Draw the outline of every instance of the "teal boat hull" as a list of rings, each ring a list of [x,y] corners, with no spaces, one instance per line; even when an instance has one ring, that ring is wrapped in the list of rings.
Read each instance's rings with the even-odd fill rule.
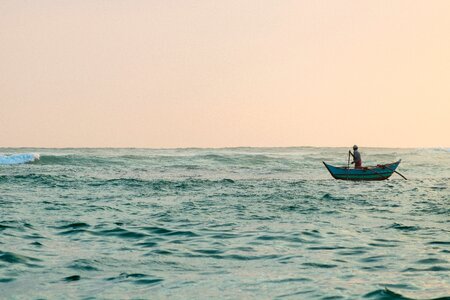
[[[323,163],[332,176],[333,178],[341,180],[369,181],[384,180],[388,179],[394,172],[398,166],[400,164],[401,160],[393,163],[362,168],[358,169],[343,167],[336,167],[328,164],[324,162]]]

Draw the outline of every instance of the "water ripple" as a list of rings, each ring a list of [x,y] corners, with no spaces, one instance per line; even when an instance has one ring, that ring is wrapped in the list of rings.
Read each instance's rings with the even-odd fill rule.
[[[339,163],[349,150],[342,148],[288,148],[164,149],[30,149],[26,152],[41,152],[41,160],[28,164],[0,167],[0,298],[37,299],[67,298],[98,299],[160,298],[213,299],[282,299],[447,299],[450,294],[450,259],[448,187],[450,158],[448,151],[424,149],[367,149],[366,160],[378,163],[403,159],[399,170],[408,177],[406,181],[394,175],[388,182],[350,182],[333,180],[323,166],[322,160]],[[24,149],[6,149],[7,153],[18,152]]]

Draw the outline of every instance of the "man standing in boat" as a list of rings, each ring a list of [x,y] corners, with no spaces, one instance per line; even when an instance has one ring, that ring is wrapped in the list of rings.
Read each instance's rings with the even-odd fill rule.
[[[353,146],[354,153],[353,154],[350,150],[349,153],[353,156],[353,160],[352,165],[354,162],[356,170],[357,169],[360,168],[362,168],[362,164],[361,155],[359,151],[358,150],[358,146],[356,145]]]

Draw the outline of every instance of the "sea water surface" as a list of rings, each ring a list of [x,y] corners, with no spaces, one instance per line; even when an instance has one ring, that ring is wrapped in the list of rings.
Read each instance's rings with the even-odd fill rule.
[[[0,149],[1,154],[40,154],[24,164],[0,164],[0,299],[125,299],[129,298],[148,299],[168,298],[173,299],[446,299],[450,296],[450,149],[361,149],[365,165],[402,161],[398,169],[408,180],[395,175],[385,182],[351,182],[334,180],[322,164],[323,160],[335,165],[346,164],[348,148],[289,148],[171,149]]]

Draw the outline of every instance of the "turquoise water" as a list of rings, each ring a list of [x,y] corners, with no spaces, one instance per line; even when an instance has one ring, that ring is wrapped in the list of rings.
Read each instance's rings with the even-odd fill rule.
[[[41,158],[25,164],[0,165],[0,298],[14,299],[53,298],[57,299],[78,298],[92,299],[101,298],[239,299],[243,298],[272,299],[432,299],[450,296],[450,149],[361,149],[365,164],[387,163],[402,159],[398,171],[408,177],[407,182],[395,174],[385,182],[351,182],[334,180],[323,166],[322,160],[338,165],[346,164],[346,148],[255,148],[154,150],[148,149],[4,149],[0,153],[39,153]]]

